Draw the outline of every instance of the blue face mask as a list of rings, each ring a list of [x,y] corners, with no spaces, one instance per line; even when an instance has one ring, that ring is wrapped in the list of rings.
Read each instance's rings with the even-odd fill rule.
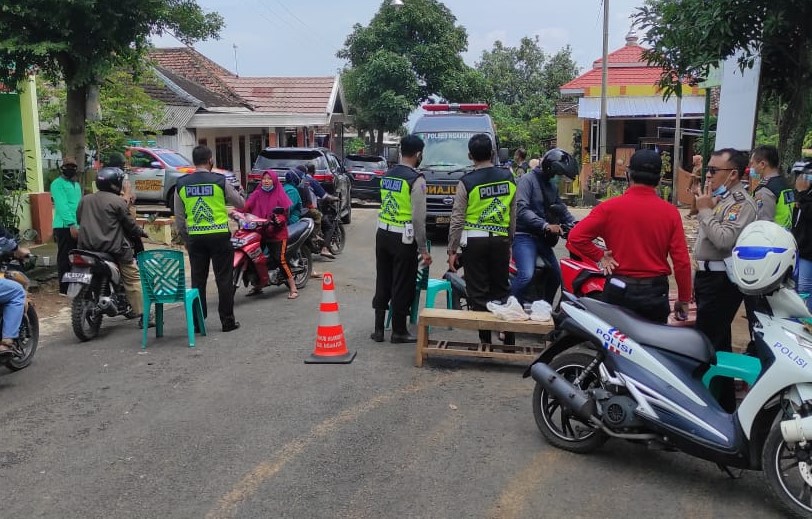
[[[728,190],[727,186],[723,184],[716,189],[712,193],[714,197],[721,197],[727,194]]]
[[[267,186],[261,185],[261,189],[265,192],[269,192],[273,191],[274,187],[273,183],[269,186]]]
[[[753,167],[749,168],[749,176],[751,179],[755,179],[759,178],[759,175],[755,168],[751,168]]]

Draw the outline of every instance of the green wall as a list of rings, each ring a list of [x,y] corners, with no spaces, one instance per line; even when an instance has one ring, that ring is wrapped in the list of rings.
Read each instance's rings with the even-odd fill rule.
[[[0,143],[14,145],[23,145],[23,140],[22,122],[19,98],[19,94],[0,93]]]

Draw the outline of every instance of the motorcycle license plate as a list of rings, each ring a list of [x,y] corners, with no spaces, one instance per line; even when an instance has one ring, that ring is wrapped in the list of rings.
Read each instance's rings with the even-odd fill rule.
[[[450,217],[444,216],[437,216],[435,220],[436,224],[449,224],[450,222]]]
[[[92,274],[88,273],[78,272],[68,272],[63,275],[62,282],[69,283],[76,283],[89,284],[92,279]]]

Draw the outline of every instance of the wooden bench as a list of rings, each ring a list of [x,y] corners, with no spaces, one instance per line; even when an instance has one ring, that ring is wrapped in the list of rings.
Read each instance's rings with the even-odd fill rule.
[[[553,322],[520,321],[516,322],[500,320],[489,312],[481,312],[425,308],[419,313],[416,358],[415,366],[420,367],[428,356],[483,358],[494,359],[502,361],[528,363],[540,354],[546,346],[541,343],[531,346],[514,346],[494,345],[465,342],[438,340],[430,341],[429,336],[429,326],[476,330],[492,330],[496,333],[501,332],[513,332],[540,335],[546,335],[554,329]]]

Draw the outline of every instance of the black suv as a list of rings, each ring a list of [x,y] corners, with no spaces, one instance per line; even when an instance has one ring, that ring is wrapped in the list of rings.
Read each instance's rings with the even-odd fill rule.
[[[386,172],[388,167],[386,159],[379,156],[357,155],[348,155],[345,159],[344,164],[345,168],[350,176],[352,183],[353,196],[362,200],[368,200],[380,202],[380,180]]]
[[[275,171],[283,182],[287,171],[301,164],[315,164],[315,171],[314,178],[321,184],[328,193],[336,196],[340,199],[339,212],[342,222],[348,225],[351,221],[351,206],[352,188],[350,179],[337,156],[329,150],[324,148],[269,148],[261,151],[252,169],[252,173],[248,175],[247,188],[249,193],[254,189],[261,179],[262,172],[269,169]]]

